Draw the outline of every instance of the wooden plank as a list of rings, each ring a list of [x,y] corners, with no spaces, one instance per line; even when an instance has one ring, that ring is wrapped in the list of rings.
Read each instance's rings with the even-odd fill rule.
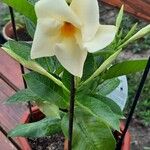
[[[14,146],[7,138],[8,137],[4,137],[6,136],[1,132],[0,133],[0,146],[1,148],[0,149],[3,150],[17,150]]]
[[[24,87],[23,83],[22,76],[19,63],[17,62],[12,58],[5,52],[0,48],[0,74],[1,78],[2,78],[15,89],[23,89]]]
[[[150,0],[100,0],[103,2],[113,6],[118,7],[120,8],[123,4],[125,7],[125,11],[126,11],[134,15],[135,16],[145,20],[149,22],[150,22]]]
[[[0,123],[5,130],[8,131],[16,126],[19,122],[22,115],[25,110],[27,110],[26,106],[21,104],[9,105],[4,104],[4,103],[8,97],[9,97],[15,93],[15,91],[11,88],[1,79],[0,80]]]
[[[27,108],[25,105],[18,104],[14,105],[7,105],[3,103],[9,98],[7,97],[9,97],[14,94],[15,94],[15,91],[9,86],[0,78],[0,126],[7,132],[14,128],[20,121],[21,117],[25,110],[26,112]],[[16,143],[20,144],[17,139],[18,138],[14,138],[14,139],[16,142]]]
[[[15,93],[15,91],[10,87],[1,79],[0,80],[0,126],[4,128],[3,129],[7,132],[14,128],[17,124],[19,124],[22,114],[27,110],[27,107],[24,105],[19,104],[13,105],[7,105],[3,103],[9,98],[7,97],[9,97]],[[18,138],[14,138],[15,141],[19,144],[20,144],[17,139]]]

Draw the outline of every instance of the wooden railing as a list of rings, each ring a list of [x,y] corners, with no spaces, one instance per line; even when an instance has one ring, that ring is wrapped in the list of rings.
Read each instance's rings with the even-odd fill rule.
[[[103,2],[105,3],[113,6],[118,7],[120,8],[123,4],[125,7],[125,11],[130,13],[139,18],[146,20],[148,22],[150,22],[150,0],[98,0]]]

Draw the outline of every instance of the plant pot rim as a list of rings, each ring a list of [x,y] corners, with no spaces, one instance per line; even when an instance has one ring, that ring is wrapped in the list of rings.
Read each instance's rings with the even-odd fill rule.
[[[17,138],[21,145],[22,149],[23,150],[32,150],[31,146],[29,144],[28,140],[26,138],[22,137],[17,137]],[[130,150],[130,141],[131,139],[129,131],[127,131],[127,132],[124,139],[121,150]],[[20,121],[20,123],[25,124],[23,123],[28,123],[29,121],[30,112],[28,111],[26,111],[23,115]],[[39,108],[37,106],[33,106],[35,107],[32,107],[32,112],[36,113],[36,112],[38,113],[39,112]],[[120,126],[121,132],[124,128],[124,124],[125,123],[121,122]],[[65,140],[64,145],[64,150],[67,150],[67,140]]]
[[[2,34],[5,40],[9,41],[10,40],[15,40],[10,37],[9,36],[6,31],[8,26],[13,23],[10,22],[12,21],[8,21],[4,26],[2,29]],[[32,41],[22,40],[24,42],[28,43],[32,43]],[[8,30],[8,32],[9,32],[9,31]]]

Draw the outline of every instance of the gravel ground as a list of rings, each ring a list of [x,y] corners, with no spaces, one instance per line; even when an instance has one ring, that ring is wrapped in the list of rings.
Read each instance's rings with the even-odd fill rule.
[[[131,150],[150,150],[150,129],[148,126],[147,128],[140,123],[139,120],[135,119],[133,119],[133,120],[129,129],[129,130],[131,134]]]

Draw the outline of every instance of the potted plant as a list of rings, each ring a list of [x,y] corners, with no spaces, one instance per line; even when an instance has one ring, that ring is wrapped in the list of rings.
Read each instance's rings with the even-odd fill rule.
[[[25,102],[30,101],[36,104],[41,112],[45,115],[41,119],[41,114],[33,115],[31,121],[28,114],[24,122],[32,122],[19,125],[14,129],[9,132],[9,136],[25,137],[30,138],[47,136],[62,132],[66,139],[69,140],[68,148],[76,150],[85,150],[89,149],[100,150],[106,150],[115,149],[118,137],[121,132],[120,127],[121,121],[124,117],[121,108],[108,96],[120,83],[119,76],[130,74],[144,69],[146,65],[147,59],[135,60],[125,60],[121,62],[114,62],[125,46],[134,41],[142,37],[150,32],[150,24],[136,33],[135,32],[136,25],[134,25],[124,38],[122,36],[121,27],[121,23],[123,15],[123,6],[121,9],[116,21],[116,25],[99,25],[99,10],[97,0],[79,0],[73,0],[68,4],[62,0],[57,0],[53,1],[49,0],[41,0],[36,3],[35,8],[37,19],[35,15],[34,6],[30,3],[24,1],[23,9],[19,9],[20,1],[11,2],[6,0],[3,1],[12,6],[23,14],[35,23],[37,23],[35,34],[32,46],[23,42],[9,41],[1,48],[24,66],[32,71],[24,75],[25,80],[28,88],[20,91],[8,99],[8,103]],[[122,144],[122,149],[129,149],[129,138],[128,134],[123,145]],[[115,135],[117,131],[117,138]]]
[[[18,137],[19,142],[21,143],[22,147],[23,150],[30,150],[32,149],[30,144],[29,143],[28,139],[27,139],[23,137]],[[130,134],[131,133],[127,132],[123,143],[122,150],[129,150],[130,148]],[[42,112],[40,111],[38,107],[33,107],[32,109],[33,117],[36,121],[36,119],[38,120],[39,118],[43,118],[44,116]],[[28,110],[25,114],[24,112],[24,115],[23,115],[20,123],[22,124],[29,123],[30,121],[30,113]],[[67,140],[65,140],[64,143],[64,150],[68,150],[68,145],[66,144],[68,144]],[[120,128],[122,130],[124,129],[124,125],[122,121],[122,125],[121,123]]]
[[[27,42],[32,41],[32,39],[30,35],[27,31],[28,20],[22,15],[18,14],[20,13],[15,13],[16,21],[16,28],[18,39],[18,40],[22,41],[26,41]],[[7,39],[7,41],[10,40],[15,39],[14,30],[13,32],[13,27],[9,17],[5,18],[5,20],[9,20],[8,19],[10,20],[5,24],[5,26],[3,27],[2,34],[6,41]]]

